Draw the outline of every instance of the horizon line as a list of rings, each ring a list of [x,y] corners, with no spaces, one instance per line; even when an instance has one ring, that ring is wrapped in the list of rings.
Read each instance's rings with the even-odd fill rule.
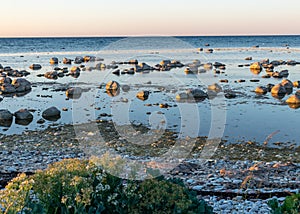
[[[137,34],[139,35],[59,35],[53,36],[49,35],[45,36],[33,36],[35,35],[29,36],[0,36],[1,39],[8,38],[100,38],[102,37],[107,38],[112,37],[116,38],[129,37],[201,37],[226,36],[230,37],[230,36],[234,37],[235,36],[281,36],[300,36],[300,34],[217,34],[197,35],[179,35],[181,34],[175,35],[153,35],[147,34],[143,35]]]

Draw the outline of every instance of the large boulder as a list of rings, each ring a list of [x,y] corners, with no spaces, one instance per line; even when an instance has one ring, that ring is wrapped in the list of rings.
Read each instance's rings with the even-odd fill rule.
[[[286,101],[287,104],[300,104],[300,96],[294,95],[293,95],[289,97]]]
[[[0,86],[0,90],[2,94],[7,94],[14,93],[16,92],[16,88],[11,84],[7,83],[5,83]]]
[[[280,84],[275,85],[271,90],[271,93],[274,95],[281,95],[286,94],[287,91],[286,91],[285,87]]]
[[[28,67],[33,70],[38,70],[42,68],[43,67],[39,64],[33,64]]]
[[[50,64],[55,65],[53,64],[58,64],[59,61],[57,57],[52,57],[50,60]]]
[[[262,66],[261,66],[260,62],[255,62],[250,65],[250,70],[253,71],[253,70],[257,71],[261,71],[262,70]]]
[[[17,78],[19,79],[14,79],[12,82],[12,84],[15,88],[17,93],[18,92],[23,92],[31,90],[31,83],[27,80],[23,78]]]
[[[284,88],[285,87],[286,90],[292,90],[294,85],[293,84],[290,80],[286,79],[285,79],[283,80],[282,80],[281,84]]]
[[[13,118],[13,114],[9,111],[6,109],[1,109],[0,112],[0,120],[12,120]]]
[[[79,87],[72,87],[74,88],[70,88],[66,90],[66,96],[71,99],[79,99],[81,97],[82,93],[82,89]]]
[[[44,75],[45,78],[50,79],[54,79],[54,80],[58,79],[58,75],[57,71],[48,71],[50,72],[46,72]]]
[[[18,110],[18,111],[14,113],[14,116],[17,118],[15,119],[22,120],[31,120],[33,119],[33,115],[26,109],[22,109]]]
[[[51,107],[47,109],[42,112],[42,117],[47,120],[54,121],[55,121],[59,119],[61,114],[60,110],[59,110],[55,107]]]

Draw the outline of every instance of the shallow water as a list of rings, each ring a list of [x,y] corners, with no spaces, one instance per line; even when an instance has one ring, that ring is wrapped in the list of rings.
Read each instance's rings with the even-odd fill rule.
[[[1,133],[10,134],[21,133],[25,130],[41,129],[54,123],[49,121],[42,125],[37,124],[37,120],[41,118],[41,112],[51,106],[56,106],[60,109],[67,107],[68,111],[63,111],[59,120],[54,124],[67,123],[81,123],[96,119],[112,120],[118,125],[134,123],[147,125],[155,129],[168,129],[180,132],[183,137],[189,136],[193,137],[200,136],[221,137],[231,143],[239,143],[245,141],[256,141],[262,143],[267,139],[270,134],[275,133],[269,142],[271,146],[277,142],[284,142],[284,146],[299,145],[300,135],[298,131],[300,109],[291,109],[284,102],[288,95],[281,100],[273,98],[270,94],[259,96],[253,92],[256,86],[271,83],[276,84],[282,81],[274,78],[268,79],[261,78],[264,72],[258,75],[251,73],[248,67],[238,67],[239,64],[246,64],[266,58],[273,60],[299,60],[300,36],[291,37],[198,37],[162,38],[158,37],[144,38],[84,38],[42,39],[0,39],[0,63],[4,66],[10,66],[15,69],[25,69],[29,71],[28,66],[33,63],[39,63],[44,67],[38,71],[30,71],[31,75],[25,77],[35,85],[30,93],[22,97],[5,97],[0,104],[2,109],[9,109],[12,113],[22,108],[34,109],[34,120],[27,126],[18,125],[14,123],[9,127],[1,127]],[[110,73],[114,70],[94,71],[82,71],[80,76],[76,79],[70,76],[54,80],[48,80],[43,77],[39,77],[35,75],[52,70],[55,66],[49,65],[49,58],[58,57],[60,61],[64,57],[73,58],[86,55],[92,55],[104,58],[104,63],[108,64],[112,61],[126,61],[133,58],[153,66],[164,59],[176,59],[185,64],[197,59],[202,63],[211,62],[221,62],[227,65],[224,74],[215,75],[212,71],[195,75],[186,75],[183,68],[162,72],[137,73],[133,75],[126,75],[116,76]],[[237,98],[227,100],[222,92],[216,98],[194,103],[182,103],[175,100],[176,94],[190,88],[199,87],[206,91],[207,85],[219,82],[220,79],[228,79],[229,83],[218,83],[226,90],[231,90],[237,93]],[[66,100],[65,92],[61,91],[57,92],[51,90],[66,84],[79,86],[86,89],[81,98],[77,100]],[[130,92],[121,91],[117,97],[109,97],[100,85],[111,80],[117,81],[122,85],[126,84],[130,86]],[[292,81],[300,80],[300,65],[295,66],[279,66],[276,70],[288,69],[290,74],[288,78]],[[149,100],[142,101],[134,97],[139,90],[150,90]],[[211,48],[216,50],[211,54],[196,51],[198,47]],[[166,108],[160,108],[157,104],[166,103],[172,107]],[[253,61],[245,61],[244,57],[253,56]],[[245,79],[246,83],[235,83],[240,79]],[[250,82],[251,79],[260,79],[258,83]],[[122,65],[121,68],[130,68],[130,65]],[[253,45],[260,45],[260,48],[252,48]],[[210,43],[210,47],[205,47],[204,43]],[[87,63],[86,66],[91,66],[95,63]],[[62,64],[58,64],[62,67],[71,67]],[[290,50],[283,46],[289,44]],[[41,97],[48,95],[53,97]]]

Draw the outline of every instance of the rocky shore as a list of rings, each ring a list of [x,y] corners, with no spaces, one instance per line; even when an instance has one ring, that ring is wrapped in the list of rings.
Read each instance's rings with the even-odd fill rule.
[[[197,138],[195,148],[187,158],[178,166],[166,174],[167,177],[180,178],[192,189],[198,192],[200,198],[204,198],[213,206],[216,213],[269,213],[270,209],[267,205],[267,201],[274,197],[278,197],[280,200],[291,193],[299,191],[300,187],[299,175],[300,171],[299,148],[292,150],[269,148],[253,144],[237,145],[227,145],[222,141],[213,157],[208,160],[202,160],[197,158],[201,152],[201,144],[205,143],[204,138]],[[82,124],[80,129],[82,133],[75,133],[73,125],[59,125],[55,127],[50,127],[42,131],[31,131],[25,132],[21,135],[0,135],[0,184],[2,189],[7,181],[21,172],[25,172],[31,175],[35,170],[46,168],[48,164],[67,158],[88,158],[88,156],[82,149],[82,139],[85,139],[84,143],[89,144],[89,137],[91,135],[88,124]],[[106,121],[97,123],[99,130],[105,130],[100,133],[107,141],[107,150],[112,149],[125,157],[149,161],[154,161],[157,155],[166,151],[176,138],[175,134],[166,132],[163,136],[152,145],[146,145],[142,147],[132,144],[124,144],[123,140],[116,134],[115,136],[112,122]],[[144,131],[149,129],[141,127],[136,132]],[[149,153],[144,153],[146,146]],[[230,150],[234,155],[229,155]]]

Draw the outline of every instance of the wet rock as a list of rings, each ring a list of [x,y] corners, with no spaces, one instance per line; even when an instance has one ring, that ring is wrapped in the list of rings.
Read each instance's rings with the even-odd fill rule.
[[[16,88],[11,84],[7,83],[5,83],[0,86],[0,90],[2,94],[7,94],[14,93],[16,92]]]
[[[54,80],[58,79],[58,75],[57,71],[48,71],[50,72],[46,72],[44,75],[45,78],[50,79],[54,79]]]
[[[39,70],[43,67],[39,64],[33,64],[29,66],[30,69],[35,70]]]
[[[51,65],[58,64],[59,61],[57,57],[53,57],[50,59],[50,63]]]
[[[82,93],[82,89],[79,87],[72,87],[74,88],[70,88],[66,90],[66,96],[71,99],[79,99],[81,97]]]
[[[208,97],[207,92],[206,94],[203,90],[196,88],[194,89],[190,89],[186,91],[186,92],[190,98],[192,98],[199,99]]]
[[[283,80],[282,80],[281,84],[284,88],[285,87],[286,90],[290,90],[293,89],[293,84],[290,80],[286,79],[285,79]]]
[[[141,63],[139,64],[134,67],[134,71],[136,72],[140,72],[145,71],[153,70],[153,68],[147,64],[145,63]]]
[[[279,84],[275,85],[271,90],[271,93],[275,95],[279,95],[282,94],[280,95],[284,94],[282,95],[286,94],[287,90],[286,92],[285,86],[284,88],[281,84]]]
[[[5,84],[6,83],[11,84],[12,82],[11,78],[7,77],[0,77],[0,84]]]
[[[288,77],[289,75],[289,74],[288,70],[284,70],[280,71],[279,75],[283,77]]]
[[[77,56],[74,61],[75,64],[80,64],[84,62],[84,58],[80,56]]]
[[[55,107],[51,107],[47,109],[42,112],[42,117],[47,120],[54,121],[55,121],[59,119],[61,114],[60,110],[59,110]]]
[[[148,91],[139,91],[136,96],[137,98],[144,101],[148,99],[150,92]]]
[[[13,118],[13,114],[9,111],[6,109],[0,109],[0,120],[3,121],[11,121]]]
[[[120,88],[120,84],[118,82],[114,81],[109,81],[106,85],[106,90],[119,90]]]
[[[295,81],[294,83],[293,81],[293,86],[296,88],[300,88],[300,81]]]
[[[12,82],[12,84],[15,88],[17,93],[18,92],[23,92],[31,90],[31,83],[27,80],[23,78],[17,78],[19,79],[14,79]]]
[[[21,109],[19,110],[18,111],[14,113],[14,117],[15,115],[16,119],[21,120],[28,120],[30,121],[31,120],[32,122],[33,116],[27,109]]]
[[[71,64],[72,62],[72,60],[67,58],[63,58],[63,64]]]
[[[254,72],[260,72],[262,70],[262,66],[261,66],[260,62],[255,62],[250,65],[250,70]]]
[[[293,95],[289,97],[286,101],[287,104],[300,104],[300,96],[294,95]]]
[[[260,94],[266,94],[268,91],[269,90],[265,87],[263,86],[259,86],[255,89],[255,93]]]

